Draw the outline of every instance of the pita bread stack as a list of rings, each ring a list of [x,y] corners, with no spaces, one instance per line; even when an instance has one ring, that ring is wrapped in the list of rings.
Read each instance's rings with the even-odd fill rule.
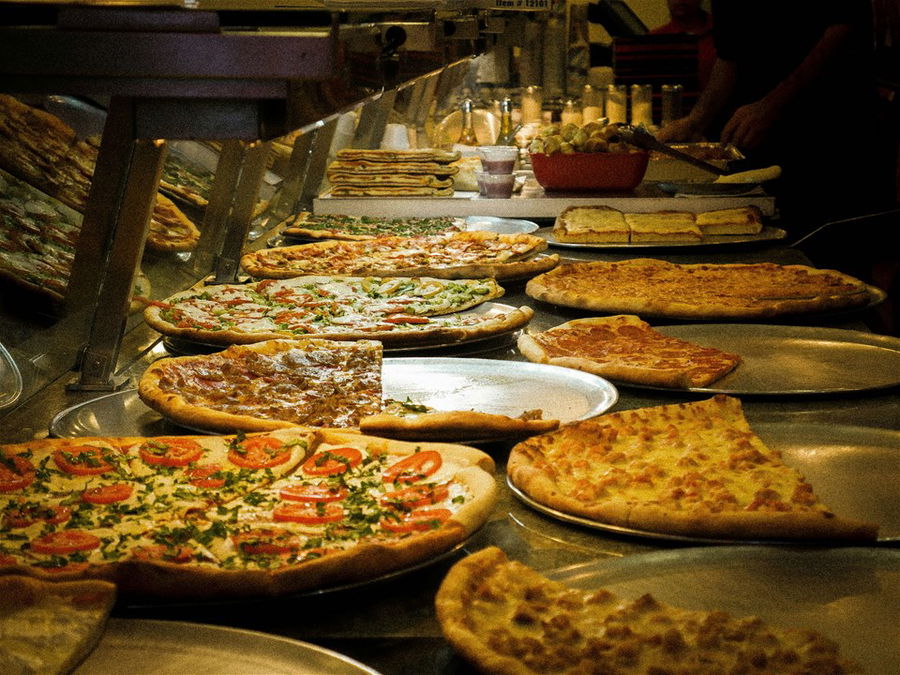
[[[336,160],[329,165],[327,175],[333,196],[373,196],[388,197],[411,196],[435,196],[444,197],[453,195],[453,177],[460,169],[451,163],[460,158],[460,153],[433,149],[393,150],[369,149],[344,149],[337,152]]]

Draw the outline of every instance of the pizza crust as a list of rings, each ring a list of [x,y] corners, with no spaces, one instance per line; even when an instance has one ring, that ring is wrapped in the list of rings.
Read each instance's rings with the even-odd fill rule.
[[[456,438],[484,440],[536,434],[556,429],[559,425],[559,420],[551,419],[526,419],[497,414],[473,411],[436,411],[409,416],[403,416],[385,413],[365,417],[360,420],[360,430],[364,433],[402,439],[442,440]]]

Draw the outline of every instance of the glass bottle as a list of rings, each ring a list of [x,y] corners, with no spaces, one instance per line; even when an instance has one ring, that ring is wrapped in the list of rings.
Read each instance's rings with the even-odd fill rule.
[[[606,108],[606,113],[609,123],[627,123],[627,118],[626,114],[627,106],[627,95],[625,85],[620,85],[610,84],[607,89]]]
[[[500,112],[500,126],[495,144],[500,145],[509,145],[513,143],[512,101],[508,96],[501,101],[499,106]]]
[[[462,129],[459,137],[457,143],[462,145],[477,146],[479,143],[475,132],[474,123],[474,114],[473,103],[470,99],[466,99],[461,102],[462,124]]]
[[[630,121],[632,126],[651,126],[653,122],[652,115],[652,86],[648,84],[633,84],[631,87],[631,114]]]

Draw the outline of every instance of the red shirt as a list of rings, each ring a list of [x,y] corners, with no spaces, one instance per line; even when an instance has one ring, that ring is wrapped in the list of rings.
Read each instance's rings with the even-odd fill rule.
[[[650,34],[689,34],[697,36],[698,76],[699,86],[702,91],[708,81],[716,56],[716,51],[713,36],[713,26],[712,17],[709,12],[705,12],[705,23],[700,30],[686,28],[682,23],[674,20],[650,31]]]

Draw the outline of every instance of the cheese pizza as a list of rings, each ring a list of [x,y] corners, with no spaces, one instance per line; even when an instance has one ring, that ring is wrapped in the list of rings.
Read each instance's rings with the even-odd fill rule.
[[[647,593],[629,601],[603,588],[580,590],[552,580],[527,565],[510,559],[497,547],[487,547],[457,562],[449,571],[436,594],[435,606],[443,634],[455,649],[483,672],[522,675],[561,673],[600,673],[613,675],[753,673],[775,675],[790,673],[829,673],[833,675],[862,672],[861,665],[841,654],[840,646],[822,634],[806,628],[777,626],[754,616],[738,616],[716,609],[687,609],[663,603]]]
[[[725,318],[752,319],[851,308],[867,304],[872,297],[869,287],[858,279],[834,270],[824,270],[802,265],[781,265],[773,263],[731,264],[680,264],[654,259],[631,259],[617,262],[581,262],[561,265],[530,280],[526,288],[527,294],[536,299],[559,305],[606,313],[621,313],[691,319],[701,318],[708,319]]]
[[[264,280],[245,284],[201,285],[173,295],[163,301],[153,301],[143,313],[148,324],[165,335],[213,344],[251,343],[274,338],[315,337],[340,340],[375,339],[391,345],[422,345],[458,342],[502,334],[526,325],[533,315],[533,309],[496,306],[483,310],[477,306],[503,294],[503,289],[492,279],[470,280],[445,280],[429,278],[331,277],[312,276],[281,280]]]
[[[5,673],[60,675],[71,672],[94,648],[102,636],[106,622],[116,597],[116,587],[105,581],[94,580],[59,582],[44,581],[20,575],[0,576],[0,672]]]
[[[740,356],[665,335],[634,315],[616,315],[572,320],[542,332],[523,334],[518,338],[518,349],[531,361],[579,369],[615,380],[645,385],[678,388],[705,387],[732,371],[741,361]]]
[[[557,431],[527,439],[512,448],[507,467],[511,482],[535,501],[563,512],[602,523],[651,533],[704,538],[875,541],[878,525],[833,514],[799,472],[783,462],[780,453],[767,447],[748,425],[738,399],[720,395],[708,400],[618,412],[567,425]]]
[[[369,580],[431,559],[455,547],[486,521],[497,499],[491,457],[469,446],[393,441],[352,433],[296,427],[264,433],[232,436],[50,439],[0,446],[0,574],[14,573],[55,580],[101,579],[115,582],[121,594],[169,598],[216,598],[283,594]]]
[[[241,265],[248,274],[260,278],[289,278],[294,276],[317,274],[390,276],[424,276],[440,278],[474,278],[491,277],[501,280],[535,275],[553,268],[559,260],[557,255],[536,255],[547,248],[546,240],[529,234],[500,234],[484,231],[467,231],[423,237],[381,237],[365,241],[332,241],[258,250],[241,256]]]

